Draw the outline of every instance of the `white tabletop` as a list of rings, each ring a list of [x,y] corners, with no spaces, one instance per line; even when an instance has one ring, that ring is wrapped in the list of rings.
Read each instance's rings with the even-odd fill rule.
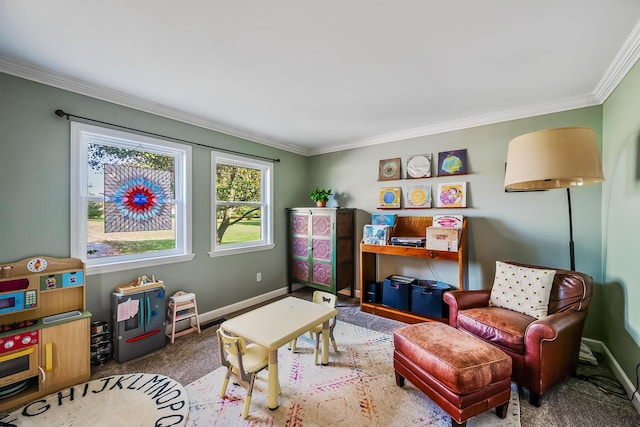
[[[269,350],[275,350],[307,331],[337,315],[338,310],[326,304],[320,304],[294,297],[287,297],[232,318],[222,323],[221,327],[225,330],[237,335],[241,336],[262,346]]]

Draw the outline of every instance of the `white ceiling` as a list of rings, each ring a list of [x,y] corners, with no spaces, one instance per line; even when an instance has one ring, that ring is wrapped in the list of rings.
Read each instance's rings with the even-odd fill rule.
[[[636,0],[541,0],[535,1],[479,0],[270,0],[195,0],[186,2],[162,0],[113,0],[98,2],[82,0],[0,0],[0,71],[213,129],[305,155],[311,155],[602,103],[640,55],[640,2]],[[66,111],[81,116],[83,111]]]

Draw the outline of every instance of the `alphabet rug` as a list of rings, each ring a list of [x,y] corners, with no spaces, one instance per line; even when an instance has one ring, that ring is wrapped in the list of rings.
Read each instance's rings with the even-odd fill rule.
[[[186,392],[181,384],[166,376],[155,374],[135,373],[102,378],[68,388],[33,401],[19,409],[0,417],[0,426],[22,426],[27,427],[58,426],[91,427],[136,426],[173,426],[180,427],[185,425],[189,410],[189,404]]]
[[[396,385],[393,364],[393,337],[338,320],[334,332],[339,352],[331,351],[328,366],[314,365],[313,351],[315,344],[307,334],[299,338],[296,353],[291,353],[285,346],[278,351],[279,379],[282,393],[279,397],[279,407],[272,411],[267,407],[267,370],[260,371],[256,379],[248,418],[244,421],[241,416],[246,390],[240,385],[235,385],[230,381],[224,399],[219,396],[226,368],[222,367],[185,386],[190,404],[187,426],[193,427],[268,426],[308,427],[313,426],[418,426],[451,427],[451,420],[447,414],[408,381],[401,388]],[[520,409],[517,387],[512,383],[512,394],[506,419],[501,419],[491,410],[472,418],[466,423],[470,427],[520,427]]]

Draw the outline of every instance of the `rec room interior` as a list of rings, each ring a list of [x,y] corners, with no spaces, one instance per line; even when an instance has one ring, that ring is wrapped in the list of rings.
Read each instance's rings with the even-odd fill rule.
[[[482,426],[640,425],[640,324],[637,249],[640,230],[633,222],[640,210],[640,4],[631,0],[516,3],[408,1],[396,2],[196,2],[191,4],[115,1],[99,4],[70,0],[57,2],[4,0],[0,7],[0,271],[0,421],[20,423],[26,413],[54,426],[102,414],[89,409],[108,396],[150,411],[110,411],[126,425],[149,425],[163,416],[179,425],[281,425],[298,418],[302,425],[459,425]],[[166,392],[167,405],[148,397]]]

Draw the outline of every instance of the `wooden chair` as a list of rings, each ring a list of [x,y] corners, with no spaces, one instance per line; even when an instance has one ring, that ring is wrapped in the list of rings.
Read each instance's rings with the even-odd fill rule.
[[[336,307],[337,299],[336,295],[322,291],[314,291],[313,296],[313,302],[319,304],[328,304],[334,308]],[[309,332],[311,339],[313,339],[315,335],[314,364],[318,365],[318,356],[320,352],[320,341],[322,330],[322,323],[312,328]],[[337,344],[336,343],[333,332],[337,321],[337,316],[330,319],[329,332],[331,344],[334,352],[338,352]],[[296,352],[297,338],[291,341],[290,346],[292,352]]]
[[[253,387],[255,379],[257,373],[268,366],[268,351],[262,347],[251,343],[246,345],[246,340],[242,337],[231,336],[220,328],[217,331],[219,340],[220,358],[222,365],[227,367],[227,372],[220,393],[220,397],[224,398],[231,374],[235,375],[239,384],[246,388],[246,393],[242,415],[245,420],[248,417]],[[279,394],[281,393],[279,382],[277,388]]]
[[[169,298],[167,313],[167,330],[166,334],[170,339],[172,345],[176,337],[182,336],[192,332],[196,332],[201,333],[201,330],[195,293],[187,293],[179,291]],[[179,332],[176,332],[176,322],[187,319],[189,322],[189,327]]]

